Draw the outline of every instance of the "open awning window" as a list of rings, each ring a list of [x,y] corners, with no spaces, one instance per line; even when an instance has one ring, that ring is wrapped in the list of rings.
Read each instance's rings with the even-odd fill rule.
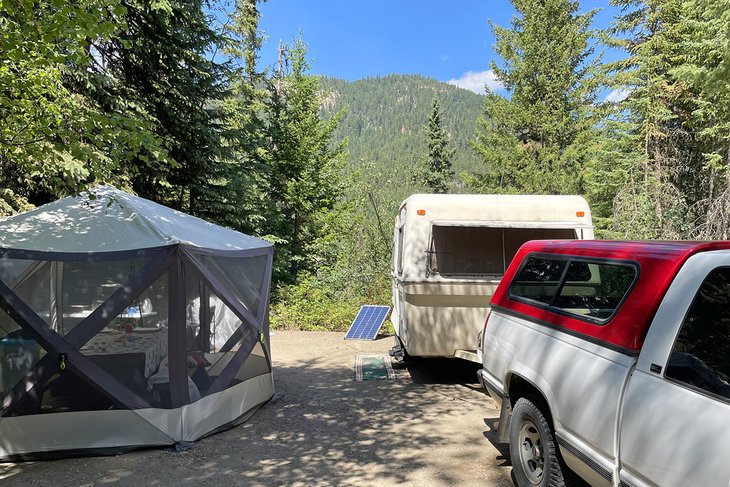
[[[430,273],[446,276],[501,276],[522,244],[531,240],[560,239],[573,239],[578,237],[576,228],[514,228],[483,226],[473,226],[446,224],[433,224],[428,262]]]

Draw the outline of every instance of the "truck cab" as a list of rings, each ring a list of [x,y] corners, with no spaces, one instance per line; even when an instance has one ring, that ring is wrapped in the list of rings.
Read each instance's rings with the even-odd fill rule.
[[[722,433],[730,428],[730,242],[572,242],[546,241],[523,244],[491,300],[492,309],[483,333],[483,367],[479,374],[481,384],[502,407],[498,436],[509,444],[518,485],[565,485],[576,474],[593,485],[664,486],[727,486],[730,482],[730,464],[725,459],[730,450]]]

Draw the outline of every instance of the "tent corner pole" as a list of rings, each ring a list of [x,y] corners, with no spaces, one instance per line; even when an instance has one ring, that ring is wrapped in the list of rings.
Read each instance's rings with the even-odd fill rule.
[[[185,312],[186,302],[185,275],[179,247],[174,253],[174,259],[169,271],[168,334],[169,380],[170,400],[172,409],[189,403],[189,395],[187,379],[186,348],[185,334],[186,320]]]

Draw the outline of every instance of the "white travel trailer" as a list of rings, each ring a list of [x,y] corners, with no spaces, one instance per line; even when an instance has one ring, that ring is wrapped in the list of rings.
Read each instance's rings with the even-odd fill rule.
[[[528,240],[557,239],[594,239],[590,209],[585,199],[579,196],[533,195],[487,195],[415,194],[406,199],[401,206],[395,224],[392,267],[393,285],[393,310],[391,318],[396,334],[396,345],[391,353],[397,358],[410,356],[431,357],[454,356],[480,362],[476,354],[477,336],[485,321],[491,297],[507,267],[521,245]]]

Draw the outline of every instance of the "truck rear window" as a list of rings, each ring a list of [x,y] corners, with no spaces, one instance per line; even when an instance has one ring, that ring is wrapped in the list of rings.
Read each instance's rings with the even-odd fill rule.
[[[449,225],[433,225],[431,243],[429,253],[429,271],[447,276],[458,275],[503,275],[521,245],[530,240],[557,239],[576,239],[575,231],[571,229],[519,228],[504,228]]]
[[[637,277],[637,267],[630,263],[617,263],[578,258],[555,256],[528,256],[514,278],[510,288],[510,298],[569,315],[594,323],[603,324],[611,318],[625,298]]]

